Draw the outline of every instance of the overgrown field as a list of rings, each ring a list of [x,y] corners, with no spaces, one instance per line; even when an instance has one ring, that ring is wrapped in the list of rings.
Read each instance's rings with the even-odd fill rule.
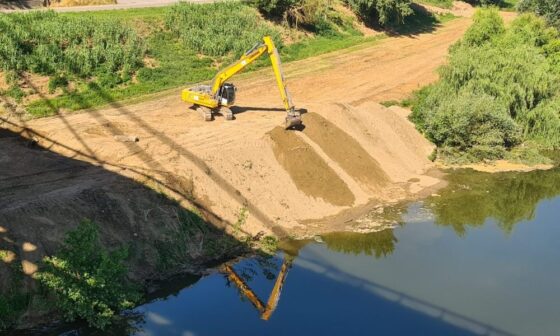
[[[411,118],[425,135],[438,146],[439,157],[452,163],[474,162],[487,159],[493,160],[504,158],[523,161],[536,162],[544,160],[538,153],[540,148],[556,149],[560,147],[560,36],[557,30],[546,25],[545,21],[531,14],[519,16],[507,29],[496,10],[487,9],[477,12],[473,24],[462,39],[450,48],[449,63],[440,69],[440,81],[425,88],[416,94]]]
[[[17,81],[19,74],[25,71],[51,77],[49,87],[53,92],[56,87],[65,85],[69,79],[97,77],[102,85],[117,84],[128,81],[138,68],[142,67],[145,46],[142,40],[133,29],[123,26],[114,20],[97,21],[87,17],[65,17],[52,12],[38,12],[25,14],[0,15],[0,67],[4,72],[8,83]]]
[[[515,10],[519,0],[458,0],[464,2],[469,3],[475,6],[494,6],[498,7],[502,10]],[[422,4],[426,4],[448,9],[453,7],[453,0],[419,0],[416,1]],[[534,1],[530,0],[528,1]]]
[[[92,107],[211,79],[217,70],[260,41],[264,35],[271,35],[279,47],[284,61],[291,61],[379,39],[384,35],[366,37],[360,31],[358,18],[342,7],[344,3],[331,1],[298,0],[286,9],[291,15],[269,16],[261,6],[230,2],[199,5],[184,3],[169,7],[97,12],[59,14],[52,12],[40,12],[28,14],[0,14],[0,97],[5,108],[22,107],[34,117],[53,115],[61,111],[70,111]],[[263,58],[250,68],[255,69],[269,63]],[[386,9],[388,21],[391,9]],[[432,17],[431,25],[437,21]],[[411,19],[413,26],[418,23]]]

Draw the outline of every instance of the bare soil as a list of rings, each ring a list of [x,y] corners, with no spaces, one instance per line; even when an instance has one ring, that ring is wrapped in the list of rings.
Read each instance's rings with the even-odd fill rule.
[[[499,160],[489,163],[479,163],[464,165],[458,167],[450,165],[438,164],[441,168],[445,169],[450,168],[470,168],[477,171],[492,173],[503,172],[527,172],[537,170],[546,170],[554,168],[554,164],[543,164],[529,165],[520,163],[510,162],[506,160]]]

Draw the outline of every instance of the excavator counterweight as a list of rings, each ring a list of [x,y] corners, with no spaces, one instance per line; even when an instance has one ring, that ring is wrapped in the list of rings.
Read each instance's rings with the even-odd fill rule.
[[[272,40],[269,36],[265,36],[262,43],[258,43],[244,54],[240,59],[219,72],[213,79],[210,85],[200,85],[189,88],[182,91],[181,97],[183,101],[193,104],[206,121],[212,121],[214,112],[219,112],[224,115],[227,120],[233,120],[233,114],[229,107],[235,103],[236,89],[234,85],[225,81],[241,71],[265,53],[269,55],[277,84],[279,88],[284,107],[287,114],[285,128],[290,129],[294,128],[302,124],[300,112],[295,109],[288,91],[282,70],[280,58],[277,50]]]

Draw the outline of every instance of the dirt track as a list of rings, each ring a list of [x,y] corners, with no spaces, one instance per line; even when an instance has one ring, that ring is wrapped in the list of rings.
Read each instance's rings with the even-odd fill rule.
[[[460,18],[450,22],[433,33],[385,39],[374,44],[286,64],[284,68],[295,105],[310,112],[304,120],[308,129],[296,134],[269,133],[283,122],[284,114],[270,68],[234,80],[239,89],[235,121],[228,122],[218,116],[213,122],[207,123],[180,101],[178,93],[139,104],[125,106],[115,103],[105,109],[29,121],[24,125],[41,145],[60,154],[91,163],[140,182],[177,199],[186,205],[193,202],[213,215],[213,221],[235,223],[241,208],[248,208],[249,218],[243,229],[252,233],[272,230],[282,234],[302,227],[302,221],[317,220],[372,201],[391,202],[412,196],[440,181],[425,174],[432,166],[427,157],[433,148],[406,119],[406,111],[395,107],[388,109],[374,102],[405,98],[415,89],[437,79],[436,68],[444,62],[448,47],[462,35],[470,23],[470,19]],[[30,195],[25,188],[11,188],[10,200],[0,197],[0,208],[12,209],[45,203],[55,191],[69,199],[81,188],[69,188],[65,170],[60,167],[59,174],[51,167],[43,173],[34,171],[25,184],[42,183]],[[299,144],[293,151],[294,157],[286,159],[290,152],[288,148],[277,148],[280,143]],[[137,136],[140,142],[118,141],[124,136]],[[6,157],[8,161],[17,161],[18,157]],[[355,159],[345,160],[344,152]],[[19,174],[29,174],[23,166]],[[31,221],[45,221],[38,216]]]

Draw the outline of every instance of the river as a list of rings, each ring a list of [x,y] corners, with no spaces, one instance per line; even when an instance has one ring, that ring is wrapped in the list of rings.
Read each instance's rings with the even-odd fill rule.
[[[459,171],[449,174],[449,186],[424,201],[401,205],[370,214],[370,219],[380,218],[392,228],[366,234],[348,233],[329,234],[307,241],[283,241],[280,251],[273,257],[258,256],[231,262],[205,277],[185,277],[171,282],[150,301],[131,312],[129,318],[114,326],[110,333],[137,335],[370,335],[560,335],[560,169],[544,172],[493,174]],[[83,330],[73,330],[65,334],[89,334]]]

